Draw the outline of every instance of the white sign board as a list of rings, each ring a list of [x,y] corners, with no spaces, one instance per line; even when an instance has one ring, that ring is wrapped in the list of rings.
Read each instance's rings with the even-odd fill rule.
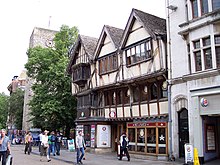
[[[190,163],[194,162],[194,157],[193,146],[190,144],[186,144],[184,145],[185,151],[185,162],[186,164],[190,162],[192,162]]]
[[[68,150],[71,152],[75,151],[75,146],[74,139],[70,140],[68,140]]]
[[[111,138],[111,126],[109,125],[97,125],[97,147],[110,147],[111,141],[110,142]]]

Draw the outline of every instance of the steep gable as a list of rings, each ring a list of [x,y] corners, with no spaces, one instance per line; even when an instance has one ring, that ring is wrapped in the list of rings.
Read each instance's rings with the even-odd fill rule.
[[[132,9],[132,11],[129,18],[126,26],[125,29],[124,33],[122,37],[122,43],[121,41],[122,48],[126,43],[126,41],[128,37],[132,30],[133,26],[136,21],[138,21],[151,37],[155,40],[158,35],[166,35],[166,20],[162,18],[152,15],[136,9]]]
[[[98,58],[103,47],[105,46],[107,50],[103,50],[106,54],[110,53],[118,49],[120,45],[122,34],[123,36],[123,30],[118,28],[106,25],[104,25],[103,29],[99,38],[99,39],[95,52],[95,58]],[[108,43],[108,47],[107,45]]]
[[[81,35],[79,34],[76,42],[71,51],[71,54],[70,61],[67,68],[67,71],[70,75],[71,71],[71,66],[75,64],[73,64],[76,54],[77,56],[78,51],[80,48],[84,50],[90,61],[91,59],[92,61],[94,53],[98,40],[97,38]]]

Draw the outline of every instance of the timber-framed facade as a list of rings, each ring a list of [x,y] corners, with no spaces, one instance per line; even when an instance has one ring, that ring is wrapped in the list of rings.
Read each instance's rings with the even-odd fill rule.
[[[93,46],[91,50],[86,49],[85,42],[80,37],[74,47],[68,69],[73,79],[72,92],[77,98],[77,129],[83,129],[87,145],[90,149],[100,151],[108,150],[117,151],[117,147],[120,135],[125,130],[130,141],[129,149],[131,153],[147,155],[164,156],[168,156],[168,118],[167,79],[167,64],[166,41],[166,20],[133,8],[128,19],[125,29],[121,29],[105,25],[102,30],[100,37],[95,42],[89,41]],[[89,60],[86,63],[77,61],[79,53],[83,49]],[[77,76],[81,78],[80,82],[75,80],[75,74],[83,74]],[[88,74],[84,70],[88,70]]]

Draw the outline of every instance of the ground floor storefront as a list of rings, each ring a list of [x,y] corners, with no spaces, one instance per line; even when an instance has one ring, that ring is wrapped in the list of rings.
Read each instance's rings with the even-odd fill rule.
[[[220,145],[219,141],[220,137],[220,87],[212,87],[194,90],[191,91],[193,104],[192,105],[192,110],[194,110],[191,117],[193,118],[192,122],[190,122],[190,127],[195,131],[190,133],[194,141],[194,145],[198,150],[200,161],[201,163],[208,162],[215,159],[219,159],[220,157]]]
[[[129,152],[132,154],[151,156],[155,156],[156,157],[160,156],[167,157],[168,153],[168,126],[167,119],[157,119],[151,120],[141,120],[119,121],[119,120],[104,122],[83,122],[79,123],[76,127],[76,132],[82,129],[86,145],[91,151],[98,152],[118,152],[118,146],[120,141],[120,137],[123,132],[126,132],[129,140]]]

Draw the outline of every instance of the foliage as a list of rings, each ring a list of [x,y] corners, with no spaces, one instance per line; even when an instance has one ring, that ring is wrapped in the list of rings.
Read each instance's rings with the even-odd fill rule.
[[[71,95],[71,81],[70,77],[66,74],[66,70],[69,59],[68,51],[74,43],[78,34],[78,30],[76,27],[70,28],[67,26],[62,26],[59,32],[55,36],[54,40],[55,44],[55,48],[48,48],[38,47],[30,48],[27,53],[28,57],[28,61],[25,65],[27,72],[28,76],[35,80],[35,82],[32,87],[33,92],[34,94],[30,102],[31,111],[32,119],[34,126],[39,128],[53,130],[62,128],[69,132],[70,128],[74,126],[74,122],[76,115],[76,102],[75,98]]]
[[[7,117],[8,113],[8,102],[9,96],[5,95],[4,93],[0,93],[0,128],[6,128]]]
[[[14,93],[13,91],[9,98],[9,113],[8,113],[11,119],[13,124],[14,124],[17,129],[21,130],[22,128],[23,113],[24,99],[24,91],[18,88]]]

